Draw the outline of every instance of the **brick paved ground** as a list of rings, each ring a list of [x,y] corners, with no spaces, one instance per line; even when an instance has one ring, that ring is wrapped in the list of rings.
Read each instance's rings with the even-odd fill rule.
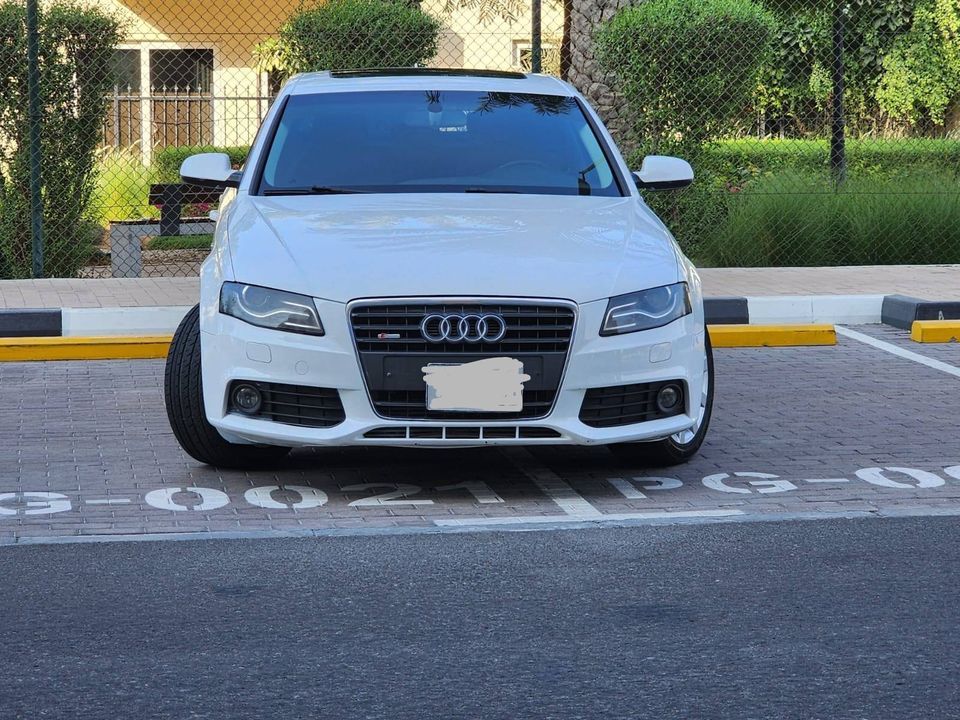
[[[701,269],[705,292],[709,296],[765,296],[784,295],[905,294],[932,300],[960,300],[960,265],[933,266],[885,266],[818,268],[735,268]],[[199,282],[197,278],[145,278],[141,279],[84,279],[0,280],[0,308],[170,306],[192,305],[197,301]]]
[[[299,451],[274,471],[248,473],[219,471],[197,464],[182,453],[171,435],[163,409],[161,361],[24,363],[0,363],[0,541],[41,536],[219,531],[242,531],[449,525],[465,519],[565,518],[564,510],[548,493],[599,518],[653,511],[774,513],[926,510],[960,512],[960,433],[956,432],[960,379],[843,337],[837,347],[717,351],[717,405],[713,429],[699,457],[686,466],[656,473],[617,464],[605,450],[576,448],[446,450],[370,449]],[[960,348],[955,345],[932,348],[913,344],[912,349],[960,367]],[[906,346],[903,335],[875,328],[857,328]],[[368,498],[399,490],[402,495],[384,503]],[[870,468],[907,468],[881,472]],[[289,489],[270,493],[272,485]]]

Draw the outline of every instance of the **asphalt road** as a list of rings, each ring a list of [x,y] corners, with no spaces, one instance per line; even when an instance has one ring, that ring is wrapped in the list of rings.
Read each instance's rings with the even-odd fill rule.
[[[260,540],[51,545],[0,548],[0,718],[11,718],[591,718],[959,718],[960,526],[956,518],[920,518],[747,523],[541,532]]]

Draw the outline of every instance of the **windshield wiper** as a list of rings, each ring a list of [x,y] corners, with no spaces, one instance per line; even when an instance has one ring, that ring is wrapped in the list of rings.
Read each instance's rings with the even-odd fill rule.
[[[466,187],[463,192],[468,193],[481,193],[504,194],[520,194],[520,191],[516,190],[499,189],[479,187]]]
[[[298,195],[323,195],[346,194],[362,194],[369,191],[347,188],[328,186],[312,186],[308,188],[273,188],[264,190],[263,194],[267,196]]]

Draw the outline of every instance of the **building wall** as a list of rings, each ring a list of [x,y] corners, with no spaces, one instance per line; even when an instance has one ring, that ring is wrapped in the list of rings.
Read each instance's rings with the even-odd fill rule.
[[[517,60],[518,49],[529,47],[531,35],[531,17],[528,10],[511,21],[497,17],[481,20],[480,8],[460,8],[444,14],[444,0],[423,0],[422,5],[423,9],[441,19],[444,25],[438,54],[430,64],[437,67],[457,67],[508,70],[520,69]],[[563,5],[553,0],[544,0],[541,14],[542,42],[554,51],[558,59],[563,27]],[[549,62],[544,62],[544,70],[558,71],[560,67],[548,68]]]
[[[242,145],[251,142],[266,108],[266,77],[256,70],[253,52],[258,43],[275,36],[280,25],[302,4],[304,0],[276,0],[254,3],[237,0],[84,0],[115,15],[123,23],[125,39],[121,47],[140,50],[140,89],[144,99],[150,94],[150,51],[169,49],[208,49],[213,51],[213,143],[220,145]],[[444,27],[437,57],[430,64],[434,66],[517,70],[529,47],[531,22],[529,11],[513,20],[492,18],[481,21],[479,8],[463,8],[444,13],[445,0],[424,0],[422,7],[442,20]],[[543,42],[545,47],[544,70],[556,72],[554,57],[558,58],[563,22],[562,5],[554,0],[545,0],[542,11]],[[149,162],[153,142],[150,102],[141,102],[141,151],[145,162]]]
[[[166,49],[208,49],[213,51],[213,141],[220,145],[248,144],[251,140],[267,107],[263,98],[266,94],[265,77],[254,67],[253,50],[259,42],[275,35],[282,22],[301,4],[301,0],[273,0],[268,3],[215,0],[87,0],[87,4],[98,6],[121,20],[126,38],[120,47],[141,50],[141,93],[145,98],[150,93],[150,51]],[[152,133],[149,102],[142,103],[141,142],[144,159],[149,160]]]

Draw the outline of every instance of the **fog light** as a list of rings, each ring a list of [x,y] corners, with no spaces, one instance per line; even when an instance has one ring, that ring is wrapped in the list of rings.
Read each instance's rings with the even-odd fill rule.
[[[668,413],[674,411],[680,403],[682,399],[682,391],[680,387],[674,384],[670,384],[662,386],[656,395],[656,403],[659,410],[663,413]]]
[[[253,415],[260,409],[262,402],[262,396],[260,390],[254,385],[247,383],[243,383],[235,386],[232,393],[233,404],[242,412],[249,415]]]

